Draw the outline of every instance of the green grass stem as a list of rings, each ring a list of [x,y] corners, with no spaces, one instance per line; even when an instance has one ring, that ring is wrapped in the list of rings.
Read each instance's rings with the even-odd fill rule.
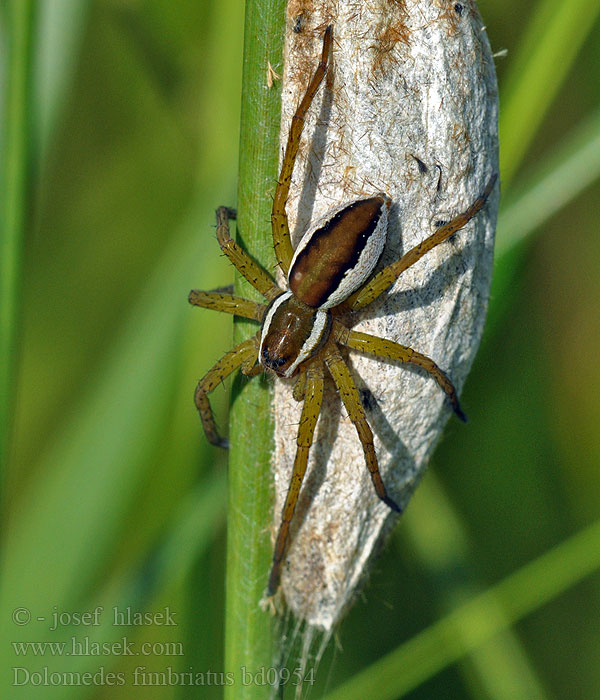
[[[274,619],[260,608],[259,602],[264,595],[272,552],[269,534],[272,512],[272,483],[270,462],[272,449],[272,426],[270,416],[270,391],[263,377],[249,381],[238,377],[234,384],[234,395],[231,418],[231,436],[226,589],[226,635],[225,668],[236,676],[236,684],[225,689],[225,698],[240,700],[264,698],[265,688],[254,684],[241,686],[240,675],[243,666],[251,673],[273,666],[277,643]],[[283,0],[248,0],[246,7],[238,201],[238,239],[267,270],[274,270],[274,263],[270,223],[272,196],[277,178],[280,118],[280,85],[267,86],[268,63],[281,73],[285,7]],[[235,328],[235,342],[239,342],[257,331],[257,325],[239,321]],[[250,286],[238,278],[236,283],[237,293],[256,298]]]

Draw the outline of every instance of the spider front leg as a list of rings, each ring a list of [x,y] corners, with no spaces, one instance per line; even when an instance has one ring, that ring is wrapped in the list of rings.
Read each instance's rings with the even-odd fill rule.
[[[343,359],[337,347],[333,346],[325,356],[325,362],[334,380],[350,419],[355,426],[364,451],[366,463],[370,473],[375,490],[379,498],[394,511],[400,513],[401,509],[395,501],[388,496],[387,492],[380,473],[374,446],[373,434],[367,420],[366,415],[362,406],[358,390],[347,365]]]
[[[460,407],[456,391],[451,381],[433,360],[409,347],[399,344],[387,339],[356,331],[351,331],[336,321],[334,328],[334,337],[337,342],[366,354],[412,364],[423,369],[434,378],[446,395],[456,415],[466,423],[466,416]]]
[[[294,251],[291,242],[286,208],[293,171],[299,147],[301,135],[303,130],[305,117],[326,72],[332,44],[332,25],[326,28],[324,35],[321,60],[306,91],[293,117],[289,133],[279,178],[275,192],[271,217],[273,241],[275,254],[283,273],[287,275]]]
[[[414,264],[429,251],[446,240],[466,225],[483,207],[492,191],[498,176],[494,174],[490,179],[482,195],[464,212],[454,218],[405,254],[400,259],[386,267],[378,273],[363,287],[348,298],[345,303],[346,309],[357,310],[371,303],[390,287],[403,272]]]
[[[207,373],[198,383],[195,393],[195,403],[201,418],[204,431],[209,442],[214,445],[226,448],[228,447],[228,441],[219,435],[216,426],[208,395],[233,372],[240,367],[247,370],[246,374],[250,372],[258,356],[259,337],[256,335],[241,343],[225,354]]]
[[[295,509],[304,476],[306,471],[309,452],[311,446],[318,417],[321,409],[323,393],[323,365],[318,361],[306,368],[306,380],[304,386],[304,401],[297,438],[297,448],[291,480],[282,513],[282,519],[276,541],[271,572],[269,579],[267,592],[269,596],[273,596],[279,585],[281,570],[281,565],[286,549],[290,525]]]
[[[229,228],[229,219],[236,219],[236,210],[223,206],[218,208],[216,212],[217,224],[217,239],[222,250],[241,275],[260,293],[270,302],[283,291],[275,283],[265,270],[264,270],[231,238]]]
[[[244,298],[215,291],[209,292],[197,290],[191,290],[188,297],[188,301],[192,305],[227,313],[262,322],[267,308],[267,306]]]

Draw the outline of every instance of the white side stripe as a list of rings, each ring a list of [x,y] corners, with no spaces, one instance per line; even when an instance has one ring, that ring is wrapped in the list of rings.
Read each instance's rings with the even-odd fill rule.
[[[320,306],[321,309],[329,309],[341,303],[364,284],[372,272],[380,257],[387,237],[387,214],[388,208],[385,203],[382,207],[380,217],[374,230],[367,241],[365,246],[361,252],[356,265],[345,272],[337,287]]]
[[[313,327],[309,336],[304,343],[296,359],[286,371],[284,376],[288,377],[292,376],[298,365],[310,357],[311,353],[318,345],[322,337],[327,321],[327,312],[321,311],[317,311]]]
[[[274,315],[278,308],[292,296],[292,291],[288,291],[281,294],[280,296],[276,298],[267,314],[263,323],[260,344],[261,349],[265,339],[265,337],[269,330]],[[259,352],[259,360],[262,364],[262,354]]]

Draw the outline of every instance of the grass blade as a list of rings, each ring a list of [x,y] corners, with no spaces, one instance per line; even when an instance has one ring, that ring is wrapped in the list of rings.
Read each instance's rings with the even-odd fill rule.
[[[572,0],[566,3],[561,0],[546,0],[539,3],[529,26],[521,38],[520,50],[511,65],[508,75],[505,79],[499,128],[501,148],[500,156],[502,181],[505,186],[510,183],[547,112],[568,74],[581,47],[594,26],[600,10],[600,2],[596,0]]]
[[[436,608],[442,613],[447,613],[466,601],[483,592],[484,588],[472,550],[468,535],[454,506],[434,471],[430,471],[415,496],[415,501],[404,515],[402,527],[397,530],[397,536],[410,538],[410,547],[415,549],[436,590],[441,592]],[[523,645],[516,633],[507,624],[505,629],[487,642],[476,648],[463,661],[465,683],[483,690],[485,696],[493,700],[512,700],[516,698],[543,700],[546,694]],[[502,618],[506,614],[496,600],[489,600],[490,608],[485,613],[485,617]],[[457,626],[456,634],[468,640],[470,628],[463,630]]]
[[[519,262],[527,242],[534,233],[542,231],[541,227],[559,211],[573,201],[592,183],[600,177],[600,111],[597,111],[565,138],[564,142],[536,170],[531,176],[513,188],[504,202],[499,215],[495,266],[490,297],[492,301],[487,321],[484,342],[488,340],[500,326],[513,297],[510,291],[519,267]]]
[[[507,196],[499,216],[499,232],[496,251],[497,258],[500,262],[531,233],[537,230],[554,215],[578,196],[591,184],[600,177],[600,110],[587,118],[585,122],[574,129],[526,182],[512,189]]]
[[[23,503],[12,519],[11,538],[7,544],[5,590],[32,605],[43,604],[49,592],[40,589],[36,576],[23,576],[32,561],[44,569],[46,580],[52,583],[54,597],[60,593],[62,605],[71,595],[78,596],[96,573],[95,568],[102,559],[102,552],[114,535],[109,525],[118,522],[138,482],[148,453],[154,449],[156,428],[161,419],[172,378],[169,368],[180,341],[177,329],[182,327],[186,306],[182,280],[193,279],[197,260],[194,230],[181,240],[157,271],[146,292],[132,311],[132,322],[109,356],[106,370],[100,373],[95,386],[57,439],[54,447],[46,452],[37,470],[39,476],[31,486]],[[95,557],[88,556],[89,542],[94,542]],[[72,573],[78,571],[76,592]]]
[[[523,567],[469,602],[461,606],[326,696],[326,700],[360,700],[376,697],[380,700],[392,700],[402,697],[442,669],[452,664],[511,625],[555,598],[600,567],[600,520]],[[504,615],[489,615],[498,606],[504,611]]]

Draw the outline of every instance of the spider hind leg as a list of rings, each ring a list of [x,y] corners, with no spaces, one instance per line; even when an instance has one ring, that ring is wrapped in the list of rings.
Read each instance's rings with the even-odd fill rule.
[[[323,393],[323,370],[322,363],[317,361],[310,365],[306,370],[306,380],[304,384],[304,400],[297,438],[297,449],[291,479],[282,513],[282,517],[274,549],[273,562],[269,579],[267,594],[271,597],[278,588],[281,574],[281,566],[286,549],[290,525],[295,509],[307,466],[309,451],[312,444],[316,425],[321,409]]]
[[[366,463],[377,495],[389,508],[398,513],[402,512],[401,508],[388,494],[379,470],[378,460],[375,452],[373,434],[366,417],[360,398],[358,390],[347,365],[338,349],[334,346],[325,357],[325,362],[339,392],[349,417],[356,429],[363,448]]]
[[[399,259],[381,270],[364,286],[348,298],[345,303],[346,308],[354,310],[360,309],[371,303],[387,290],[398,278],[404,271],[413,265],[428,252],[452,236],[466,225],[485,205],[496,183],[497,175],[493,174],[488,182],[482,194],[462,213],[452,219],[406,253]]]
[[[444,392],[454,412],[463,422],[467,422],[467,418],[460,406],[456,390],[452,382],[433,360],[409,347],[384,338],[365,333],[349,330],[341,324],[336,323],[334,332],[336,341],[346,346],[357,350],[365,354],[411,364],[425,370],[437,383]]]

